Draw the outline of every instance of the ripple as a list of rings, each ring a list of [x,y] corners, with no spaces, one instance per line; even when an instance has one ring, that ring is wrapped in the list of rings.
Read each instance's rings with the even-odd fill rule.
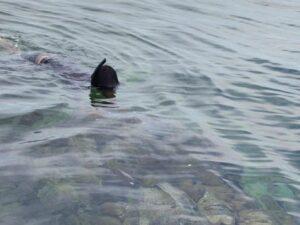
[[[279,72],[282,73],[296,75],[300,75],[300,71],[295,69],[286,68],[282,67],[269,66],[265,65],[267,66],[263,66],[273,71]]]
[[[297,224],[299,217],[299,115],[299,98],[297,44],[298,25],[297,2],[293,1],[284,3],[260,1],[223,2],[219,1],[201,2],[194,0],[183,2],[167,0],[163,2],[146,0],[141,2],[120,0],[114,2],[89,0],[84,2],[64,0],[14,1],[2,0],[1,4],[0,21],[0,34],[19,49],[22,54],[11,54],[1,47],[0,62],[0,191],[0,220],[6,224],[22,224],[25,220],[29,224],[133,224],[137,223],[154,224],[177,224],[208,223],[209,213],[205,210],[199,211],[205,198],[210,195],[220,211],[237,223],[242,223],[246,212],[257,213],[273,221],[265,224]],[[82,76],[81,71],[91,74],[95,66],[105,56],[117,70],[121,84],[116,93],[116,107],[92,107],[90,100],[89,77]],[[76,76],[61,73],[46,65],[38,66],[24,60],[23,56],[35,52],[47,52],[55,54]]]

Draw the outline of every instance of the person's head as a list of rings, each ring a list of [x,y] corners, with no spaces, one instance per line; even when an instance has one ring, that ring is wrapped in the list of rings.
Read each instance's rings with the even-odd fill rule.
[[[110,66],[106,65],[103,65],[106,63],[106,59],[104,59],[97,67],[93,73],[91,77],[91,85],[100,89],[107,90],[115,90],[119,84],[119,83],[116,71]]]

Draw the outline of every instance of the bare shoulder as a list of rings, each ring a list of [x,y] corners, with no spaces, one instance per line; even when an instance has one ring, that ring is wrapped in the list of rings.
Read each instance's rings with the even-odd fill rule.
[[[20,53],[20,50],[16,47],[14,42],[10,40],[0,36],[0,49],[4,49],[3,50],[8,52],[9,53],[13,54]]]

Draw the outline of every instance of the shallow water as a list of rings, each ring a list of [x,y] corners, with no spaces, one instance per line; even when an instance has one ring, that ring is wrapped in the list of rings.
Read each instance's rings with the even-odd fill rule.
[[[261,224],[300,224],[300,141],[300,40],[300,2],[295,0],[285,1],[250,0],[206,1],[148,1],[118,0],[114,1],[42,0],[0,0],[0,36],[11,41],[22,53],[39,52],[50,52],[69,62],[80,71],[91,72],[104,56],[117,69],[121,83],[112,107],[95,107],[88,82],[64,77],[57,74],[47,66],[38,66],[23,60],[18,53],[12,54],[0,48],[0,223],[8,225],[27,224],[152,224],[212,224],[212,215],[222,215],[225,224],[259,224],[252,217],[258,213],[265,218]]]

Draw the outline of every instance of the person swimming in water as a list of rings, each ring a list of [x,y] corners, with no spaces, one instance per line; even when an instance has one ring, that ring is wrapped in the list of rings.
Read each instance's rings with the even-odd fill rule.
[[[110,65],[105,65],[106,59],[104,58],[99,64],[94,71],[91,76],[91,83],[90,98],[92,106],[112,107],[115,103],[114,102],[116,88],[118,87],[119,83],[118,77],[116,72]],[[85,80],[89,75],[85,73],[79,73],[74,71],[71,67],[64,64],[56,56],[45,53],[38,53],[34,54],[25,55],[24,58],[38,65],[46,64],[51,66],[52,69],[63,76],[69,79],[78,80]]]
[[[116,89],[118,87],[119,83],[118,77],[116,72],[111,66],[107,65],[105,65],[106,61],[105,57],[99,64],[94,71],[91,76],[91,86],[105,91],[112,91]],[[39,53],[37,54],[30,55],[24,57],[28,59],[28,60],[36,64],[40,65],[45,64],[49,64],[53,68],[56,70],[59,70],[62,74],[70,76],[73,74],[74,75],[78,77],[79,73],[72,73],[71,70],[69,75],[68,72],[68,68],[59,61],[49,54],[45,53]],[[84,76],[86,76],[83,74],[79,74]]]
[[[21,54],[19,49],[14,45],[10,40],[6,39],[0,37],[0,45],[6,50],[11,53],[18,53],[24,58],[38,65],[46,64],[52,66],[50,67],[60,74],[66,77],[70,78],[79,79],[81,78],[85,80],[88,74],[80,73],[76,72],[67,66],[61,63],[62,62],[53,55],[46,53]],[[107,59],[103,59],[99,64],[94,71],[91,76],[91,87],[99,90],[103,92],[103,97],[110,98],[114,97],[114,93],[116,89],[119,85],[118,77],[116,71],[110,65],[105,65]]]

